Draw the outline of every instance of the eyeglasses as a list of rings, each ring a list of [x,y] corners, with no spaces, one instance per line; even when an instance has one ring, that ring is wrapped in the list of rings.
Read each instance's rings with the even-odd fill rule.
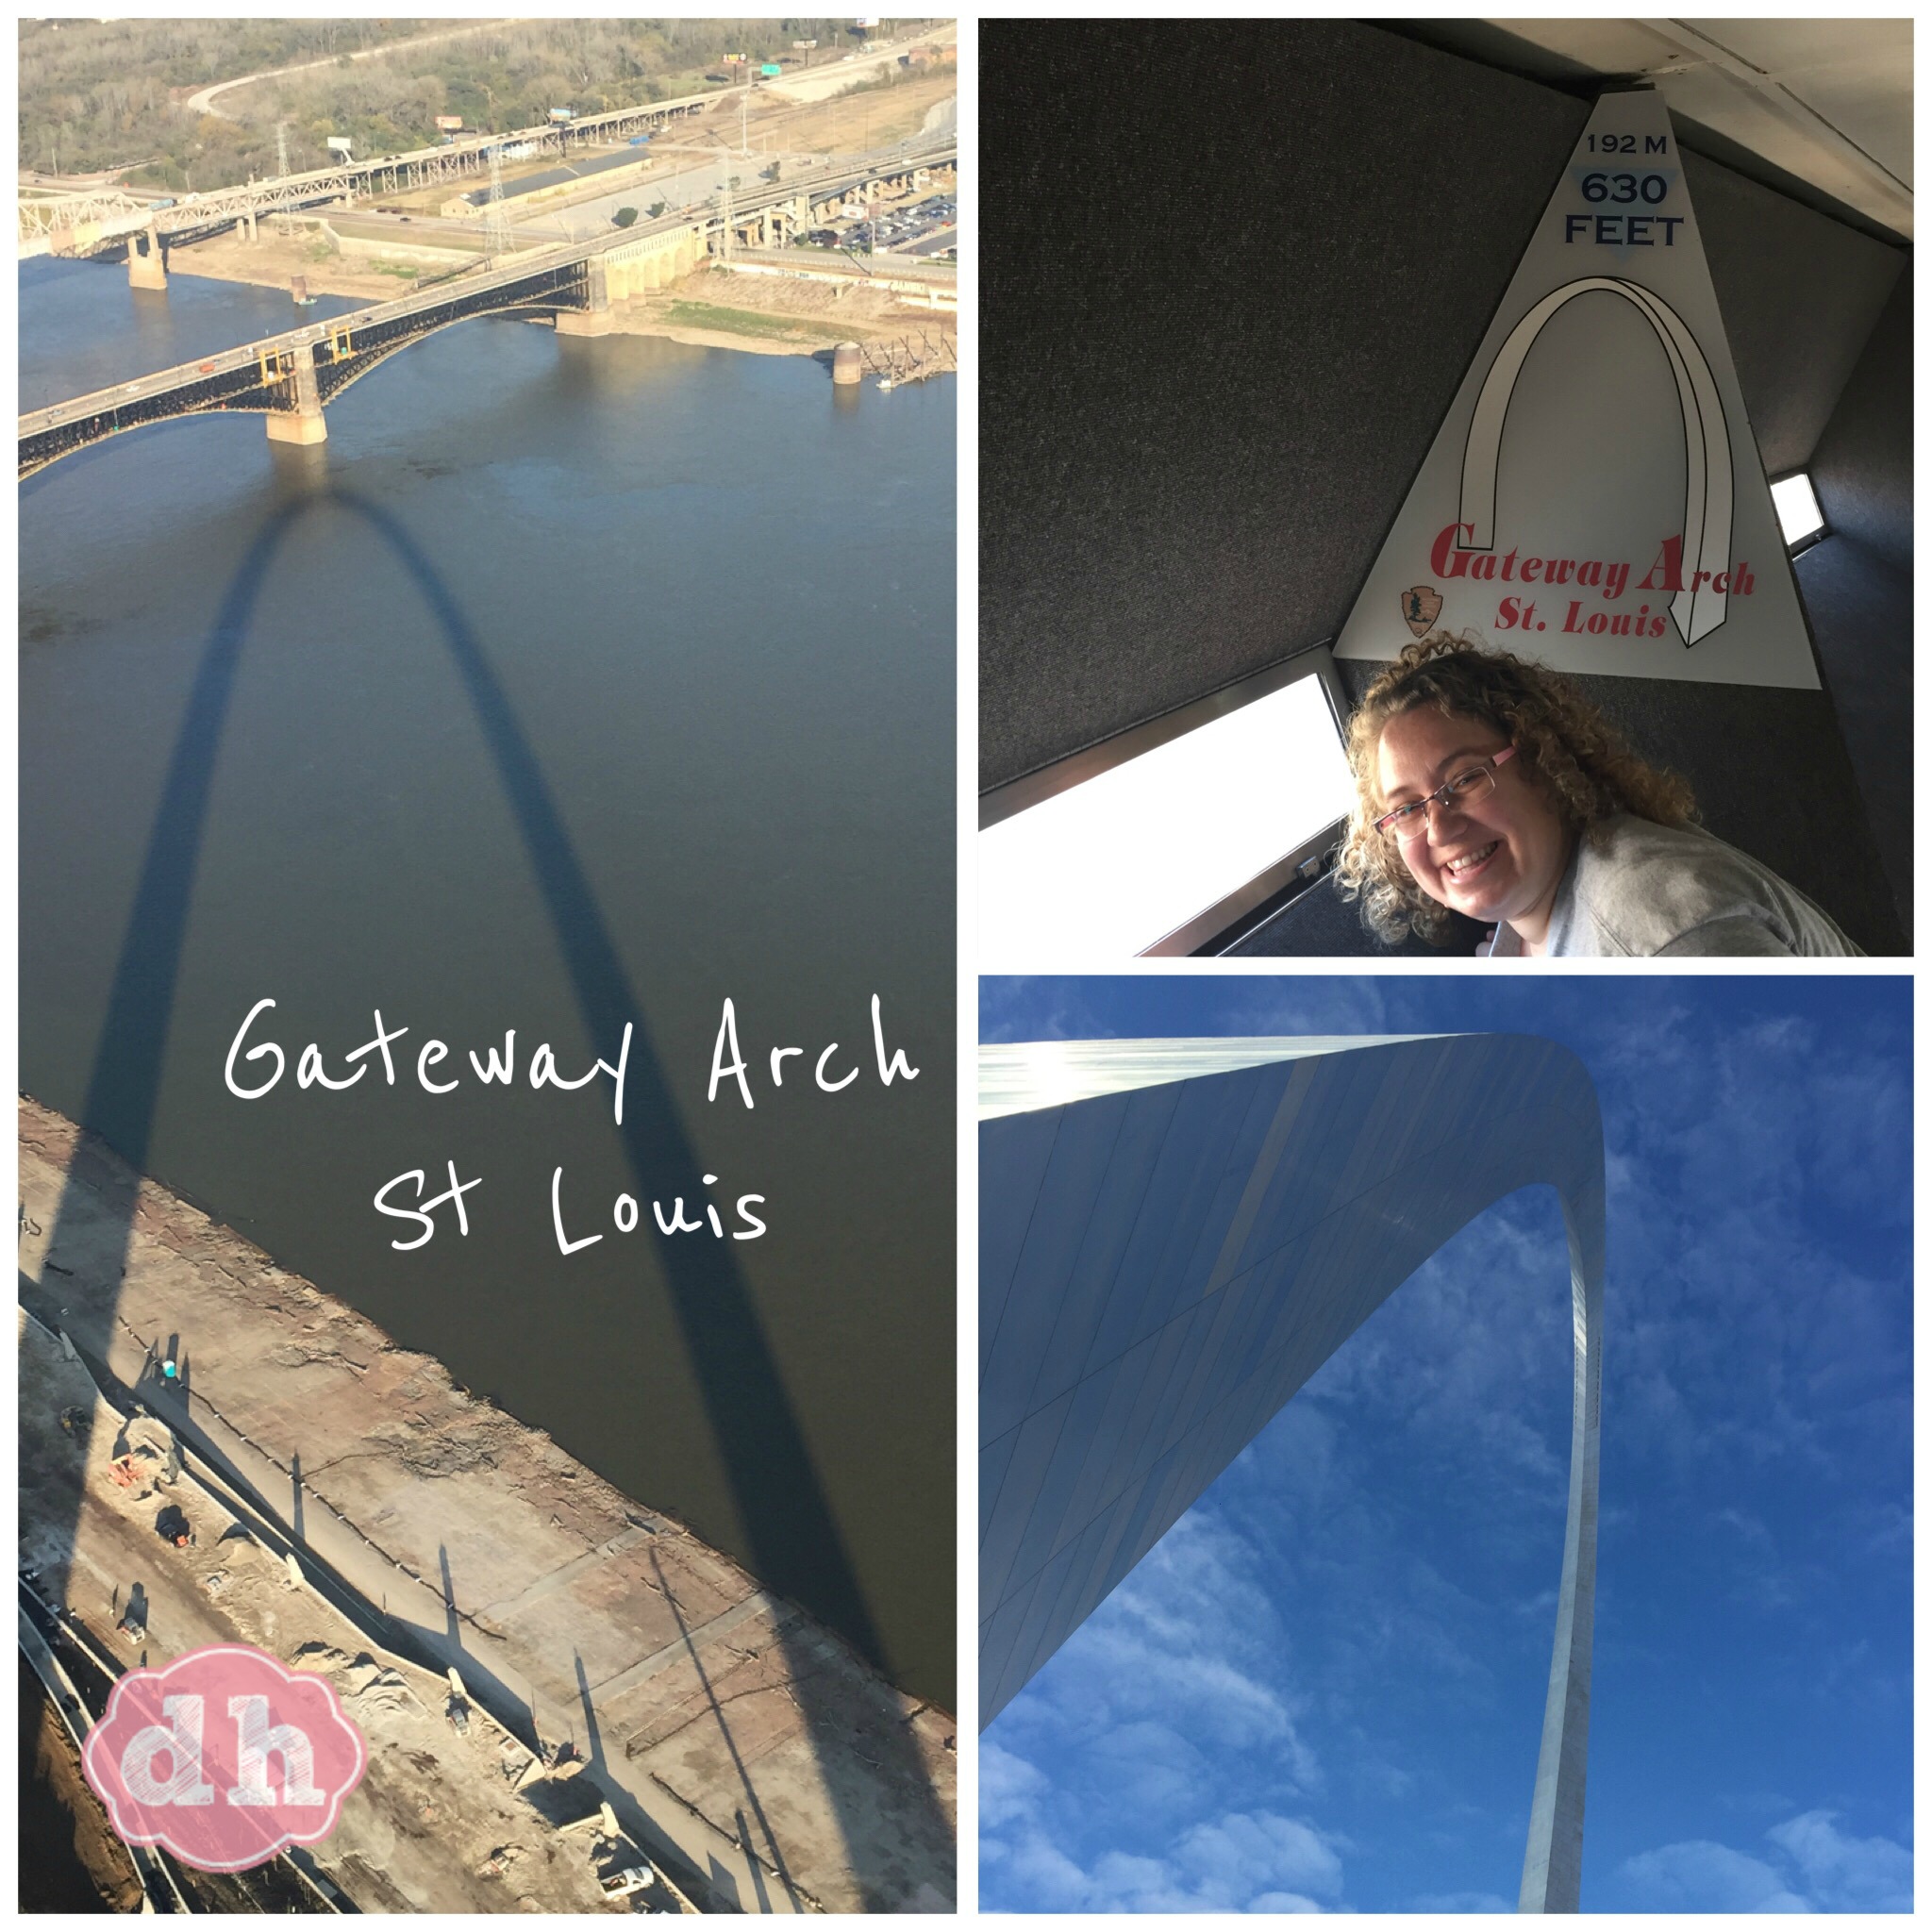
[[[1425,835],[1428,828],[1428,808],[1432,804],[1463,810],[1492,791],[1495,786],[1495,770],[1517,754],[1514,745],[1507,745],[1498,752],[1456,773],[1435,791],[1421,799],[1400,806],[1373,821],[1376,830],[1392,841],[1406,842]]]

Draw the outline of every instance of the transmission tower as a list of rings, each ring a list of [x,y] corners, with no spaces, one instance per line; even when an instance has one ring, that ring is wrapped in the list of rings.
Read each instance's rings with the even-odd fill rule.
[[[291,218],[291,192],[285,184],[291,172],[288,148],[287,124],[279,121],[276,125],[277,158],[274,228],[276,233],[286,239],[296,233],[296,226]]]
[[[504,203],[500,149],[492,146],[489,156],[490,175],[489,198],[486,208],[484,253],[491,261],[511,251],[511,239],[508,209]]]

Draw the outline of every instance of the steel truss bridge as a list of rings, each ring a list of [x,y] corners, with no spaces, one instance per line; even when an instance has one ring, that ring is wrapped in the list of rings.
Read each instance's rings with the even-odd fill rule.
[[[607,307],[604,257],[686,230],[708,247],[728,246],[738,229],[790,203],[822,201],[861,183],[891,180],[957,160],[957,140],[914,142],[730,198],[730,205],[672,213],[596,240],[531,253],[460,273],[413,293],[21,415],[18,435],[19,475],[24,479],[64,456],[121,433],[190,414],[240,411],[279,416],[313,413],[394,353],[444,327],[482,315],[592,313]]]

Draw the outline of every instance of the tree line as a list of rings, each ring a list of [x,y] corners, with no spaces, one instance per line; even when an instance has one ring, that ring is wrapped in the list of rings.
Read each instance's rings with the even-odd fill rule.
[[[834,59],[864,37],[849,18],[817,20],[564,20],[507,25],[352,61],[353,53],[474,24],[453,21],[40,21],[20,25],[19,161],[24,170],[72,175],[124,169],[130,183],[200,192],[276,173],[284,152],[291,171],[325,166],[329,137],[348,137],[358,157],[427,145],[438,140],[437,116],[460,116],[466,130],[501,131],[541,124],[554,108],[587,115],[703,91],[708,75],[725,76],[724,56],[742,52],[756,63]],[[307,61],[328,62],[224,95],[220,114],[191,114],[186,96],[215,82]],[[883,23],[874,32],[883,39],[904,31],[908,23]],[[819,42],[808,58],[792,47],[803,39]]]

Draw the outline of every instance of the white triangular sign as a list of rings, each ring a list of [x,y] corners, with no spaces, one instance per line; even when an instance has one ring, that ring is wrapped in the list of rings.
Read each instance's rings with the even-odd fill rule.
[[[1816,690],[1819,679],[1767,481],[1745,414],[1667,108],[1654,92],[1622,92],[1601,97],[1335,648],[1337,657],[1390,660],[1413,635],[1466,628],[1557,669]]]

